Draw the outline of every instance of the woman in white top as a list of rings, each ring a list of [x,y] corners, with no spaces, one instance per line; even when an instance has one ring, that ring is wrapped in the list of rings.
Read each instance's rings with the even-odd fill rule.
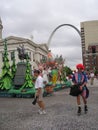
[[[48,84],[46,83],[50,82],[48,80],[48,72],[45,67],[44,70],[42,72],[44,83]]]

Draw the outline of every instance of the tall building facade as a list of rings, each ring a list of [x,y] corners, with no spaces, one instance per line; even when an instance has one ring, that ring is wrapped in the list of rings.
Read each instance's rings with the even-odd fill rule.
[[[2,36],[2,31],[3,27],[1,19],[0,20],[0,75],[1,73],[3,64],[3,60],[4,44],[4,39],[8,40],[7,41],[7,45],[8,55],[10,65],[12,65],[12,63],[13,59],[12,61],[13,50],[15,54],[16,65],[19,61],[20,63],[20,60],[18,56],[18,53],[17,48],[23,45],[25,49],[25,51],[29,54],[30,58],[30,60],[31,66],[33,71],[34,68],[38,68],[38,63],[40,63],[40,62],[43,58],[47,58],[48,52],[48,48],[47,44],[37,44],[32,41],[32,40],[20,37],[12,36],[7,37],[3,39]]]
[[[2,22],[0,17],[0,39],[2,39],[2,31],[3,27]]]
[[[98,69],[98,20],[93,20],[95,21],[89,21],[81,22],[81,37],[82,47],[82,51],[83,63],[85,66],[85,68],[91,70]]]

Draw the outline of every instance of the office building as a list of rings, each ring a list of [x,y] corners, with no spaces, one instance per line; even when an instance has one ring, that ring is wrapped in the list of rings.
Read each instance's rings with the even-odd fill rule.
[[[98,69],[98,20],[93,20],[95,21],[89,21],[81,22],[81,37],[82,47],[82,51],[83,63],[86,69],[92,70],[97,69]]]

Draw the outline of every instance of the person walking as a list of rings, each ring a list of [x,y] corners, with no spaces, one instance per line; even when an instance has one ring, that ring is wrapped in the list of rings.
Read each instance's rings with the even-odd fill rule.
[[[90,85],[93,85],[94,83],[94,76],[95,76],[93,72],[94,71],[91,71],[90,76]]]
[[[88,110],[87,103],[87,95],[88,97],[87,93],[88,95],[87,90],[89,91],[87,88],[86,83],[87,85],[87,78],[84,72],[83,73],[84,67],[82,64],[78,64],[76,65],[77,71],[73,76],[72,81],[74,84],[74,85],[78,85],[81,87],[79,87],[81,91],[81,92],[77,97],[77,101],[78,109],[77,114],[80,115],[81,115],[81,100],[80,102],[81,95],[83,100],[84,106],[84,111],[86,114]]]
[[[42,72],[43,79],[45,84],[48,84],[49,80],[48,82],[48,72],[46,68],[44,68]]]
[[[46,114],[44,101],[43,100],[43,88],[44,84],[43,83],[43,79],[41,75],[40,76],[41,72],[38,70],[34,70],[34,76],[36,77],[35,86],[36,91],[35,96],[36,98],[37,96],[37,102],[40,108],[39,110],[39,114]]]

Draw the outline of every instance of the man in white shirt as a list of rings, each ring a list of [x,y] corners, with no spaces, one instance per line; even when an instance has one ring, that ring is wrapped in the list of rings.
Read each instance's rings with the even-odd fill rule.
[[[34,76],[36,77],[35,86],[36,92],[35,96],[39,97],[37,98],[37,102],[40,108],[39,113],[40,114],[46,114],[45,109],[45,105],[43,101],[43,88],[44,84],[43,83],[43,79],[41,75],[40,76],[40,71],[38,70],[34,70]]]

